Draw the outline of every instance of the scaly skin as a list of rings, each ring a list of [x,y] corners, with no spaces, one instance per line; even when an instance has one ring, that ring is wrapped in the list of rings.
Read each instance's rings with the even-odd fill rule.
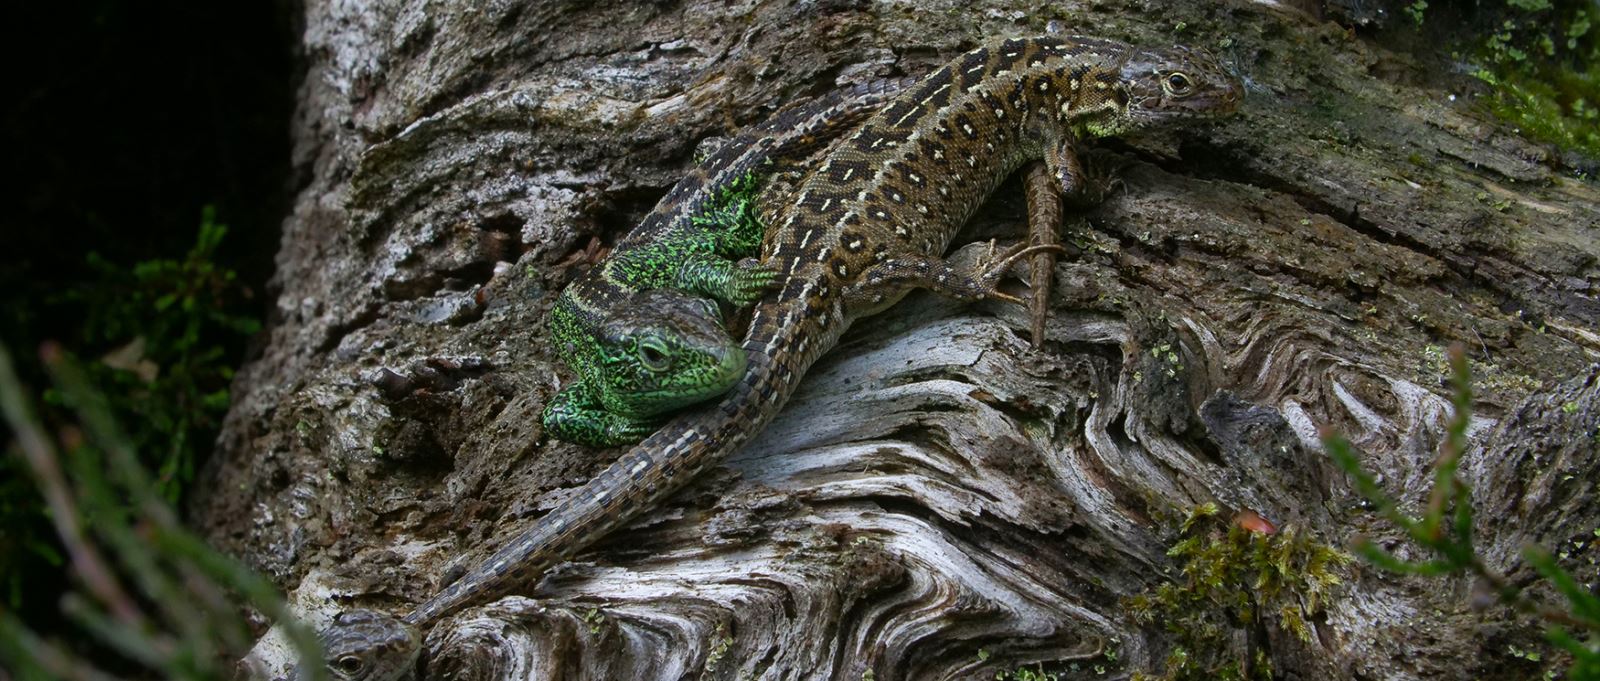
[[[619,242],[604,263],[566,287],[552,310],[549,324],[560,357],[579,378],[549,402],[542,417],[546,431],[556,438],[596,446],[636,443],[658,427],[663,414],[722,394],[738,380],[746,366],[738,342],[725,332],[685,333],[722,326],[720,311],[714,301],[692,302],[689,297],[702,296],[738,307],[749,306],[778,279],[776,270],[740,259],[755,255],[765,231],[753,212],[752,201],[763,180],[800,163],[877,108],[905,84],[898,81],[881,81],[838,92],[779,112],[768,121],[722,144],[674,187],[642,223]],[[641,294],[668,288],[686,293],[675,309],[666,296]]]
[[[756,305],[744,345],[749,364],[741,380],[715,405],[682,414],[620,458],[547,516],[404,619],[389,619],[393,629],[417,628],[452,610],[533,585],[546,569],[648,508],[758,433],[776,414],[812,364],[855,320],[883,309],[917,286],[965,299],[1015,299],[996,291],[998,281],[1012,263],[1039,250],[1022,248],[971,271],[950,266],[939,257],[963,223],[1005,177],[1023,163],[1042,159],[1062,185],[1071,186],[1070,151],[1082,135],[1104,135],[1181,119],[1219,116],[1232,112],[1243,93],[1239,81],[1208,56],[1181,49],[1149,50],[1095,38],[1045,38],[1002,41],[970,52],[924,78],[874,115],[851,137],[830,150],[797,190],[794,202],[778,213],[763,249],[767,260],[786,275],[781,291]],[[342,644],[361,635],[335,627],[324,635]]]

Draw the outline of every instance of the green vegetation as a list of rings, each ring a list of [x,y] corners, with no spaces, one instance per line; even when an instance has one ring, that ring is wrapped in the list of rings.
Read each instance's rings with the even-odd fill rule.
[[[1181,578],[1128,599],[1127,605],[1136,622],[1143,626],[1159,625],[1177,639],[1159,674],[1136,673],[1133,678],[1172,681],[1195,679],[1241,680],[1274,678],[1263,648],[1241,658],[1227,645],[1237,631],[1250,630],[1259,633],[1268,624],[1288,631],[1307,643],[1312,635],[1306,620],[1318,613],[1331,588],[1341,583],[1341,569],[1352,557],[1291,528],[1271,533],[1247,529],[1250,524],[1224,520],[1216,504],[1205,504],[1190,511],[1181,526],[1178,540],[1167,553],[1181,562]]]
[[[210,442],[229,403],[228,384],[233,374],[225,347],[233,336],[256,334],[260,324],[253,318],[232,312],[230,297],[237,294],[236,273],[213,262],[216,252],[228,228],[215,222],[213,209],[206,207],[195,244],[182,260],[155,259],[123,269],[90,252],[87,259],[99,278],[66,293],[64,302],[80,304],[85,314],[80,347],[87,351],[107,351],[98,362],[87,364],[91,381],[107,395],[113,412],[122,423],[134,424],[129,436],[142,461],[157,473],[160,492],[175,503],[192,477],[198,455],[210,449]],[[51,393],[46,400],[59,404],[59,396]]]
[[[1456,344],[1449,355],[1453,388],[1453,413],[1433,471],[1433,481],[1422,518],[1409,517],[1368,472],[1363,470],[1350,442],[1333,432],[1323,432],[1323,444],[1338,466],[1350,476],[1357,492],[1370,501],[1379,514],[1404,532],[1405,536],[1434,555],[1429,560],[1407,561],[1367,541],[1357,541],[1356,550],[1366,561],[1391,572],[1437,577],[1469,573],[1488,585],[1501,602],[1546,624],[1546,639],[1572,656],[1565,678],[1577,681],[1600,679],[1600,598],[1562,569],[1549,551],[1534,546],[1524,550],[1523,557],[1543,579],[1543,583],[1567,599],[1566,609],[1553,608],[1488,568],[1473,546],[1473,518],[1469,487],[1457,476],[1470,419],[1471,404],[1470,371],[1463,349]],[[1525,651],[1512,650],[1515,655],[1538,663]]]
[[[1600,159],[1600,74],[1593,68],[1600,63],[1600,6],[1589,0],[1506,0],[1481,4],[1491,31],[1488,37],[1471,49],[1482,66],[1473,74],[1491,87],[1491,95],[1484,101],[1488,109],[1529,137]],[[1421,8],[1414,15],[1421,22]]]
[[[42,354],[59,403],[70,406],[73,418],[50,435],[40,423],[14,369],[9,352],[0,345],[0,410],[16,439],[8,458],[24,461],[46,503],[79,589],[61,596],[61,609],[76,630],[62,636],[69,646],[31,631],[14,613],[0,610],[0,665],[15,679],[110,678],[109,672],[140,678],[231,679],[232,659],[249,645],[252,635],[230,596],[240,597],[282,624],[304,659],[321,659],[314,633],[295,622],[270,583],[212,549],[181,526],[113,416],[111,406],[58,347],[47,346]],[[321,664],[311,666],[320,675]]]
[[[183,259],[156,259],[121,268],[92,253],[87,257],[91,279],[40,301],[61,316],[82,321],[77,336],[62,339],[66,355],[100,358],[81,362],[97,392],[106,396],[110,411],[119,422],[132,425],[128,440],[140,463],[157,474],[154,490],[167,501],[176,502],[191,479],[197,462],[209,449],[229,400],[230,363],[244,337],[260,328],[256,320],[233,311],[240,299],[235,272],[213,262],[226,231],[208,207],[203,213],[196,242]],[[19,458],[0,456],[0,595],[11,608],[37,608],[55,601],[51,577],[64,564],[61,548],[50,531],[45,506]],[[47,390],[45,421],[54,423],[68,418],[70,402],[60,390]],[[28,343],[32,323],[7,328],[8,341]],[[43,368],[32,362],[18,368],[30,380],[44,376]],[[31,321],[25,311],[15,311],[19,322]]]

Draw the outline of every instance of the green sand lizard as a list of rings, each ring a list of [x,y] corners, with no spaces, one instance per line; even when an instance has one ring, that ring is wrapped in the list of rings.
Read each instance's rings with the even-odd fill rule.
[[[877,80],[781,110],[765,122],[725,142],[672,188],[640,225],[624,237],[601,264],[567,286],[550,312],[550,328],[559,355],[579,378],[549,402],[542,417],[547,434],[594,447],[636,443],[660,426],[664,414],[723,394],[744,374],[746,354],[724,326],[718,301],[737,307],[748,306],[777,281],[777,271],[743,259],[756,254],[765,232],[753,213],[754,194],[773,177],[786,173],[858,123],[907,83]]]

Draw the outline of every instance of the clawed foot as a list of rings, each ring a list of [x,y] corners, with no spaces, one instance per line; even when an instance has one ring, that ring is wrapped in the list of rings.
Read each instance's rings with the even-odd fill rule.
[[[1006,273],[1019,261],[1034,255],[1044,253],[1063,254],[1067,251],[1063,247],[1054,244],[1038,245],[1019,244],[1001,254],[996,254],[996,242],[991,239],[988,251],[976,269],[978,273],[977,279],[984,290],[982,297],[989,298],[1026,306],[1026,301],[1016,296],[1000,291],[999,284]]]
[[[663,422],[653,419],[633,420],[615,417],[607,429],[604,439],[604,446],[630,445],[637,444],[659,429]]]
[[[736,307],[744,307],[753,304],[763,296],[765,292],[775,287],[781,279],[782,273],[778,269],[760,264],[752,258],[747,258],[740,261],[720,297]]]

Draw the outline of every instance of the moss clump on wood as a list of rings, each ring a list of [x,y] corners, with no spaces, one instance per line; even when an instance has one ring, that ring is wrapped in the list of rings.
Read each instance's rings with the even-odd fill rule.
[[[1173,681],[1192,679],[1244,680],[1273,678],[1265,649],[1252,645],[1253,652],[1236,650],[1229,644],[1243,631],[1255,638],[1267,625],[1279,628],[1308,643],[1311,639],[1310,619],[1320,612],[1330,590],[1342,582],[1342,568],[1352,557],[1290,527],[1278,532],[1260,531],[1260,523],[1228,522],[1214,503],[1193,508],[1182,524],[1178,540],[1167,553],[1180,562],[1179,578],[1128,599],[1129,612],[1141,626],[1159,625],[1176,639],[1161,671],[1136,673],[1134,679]]]

